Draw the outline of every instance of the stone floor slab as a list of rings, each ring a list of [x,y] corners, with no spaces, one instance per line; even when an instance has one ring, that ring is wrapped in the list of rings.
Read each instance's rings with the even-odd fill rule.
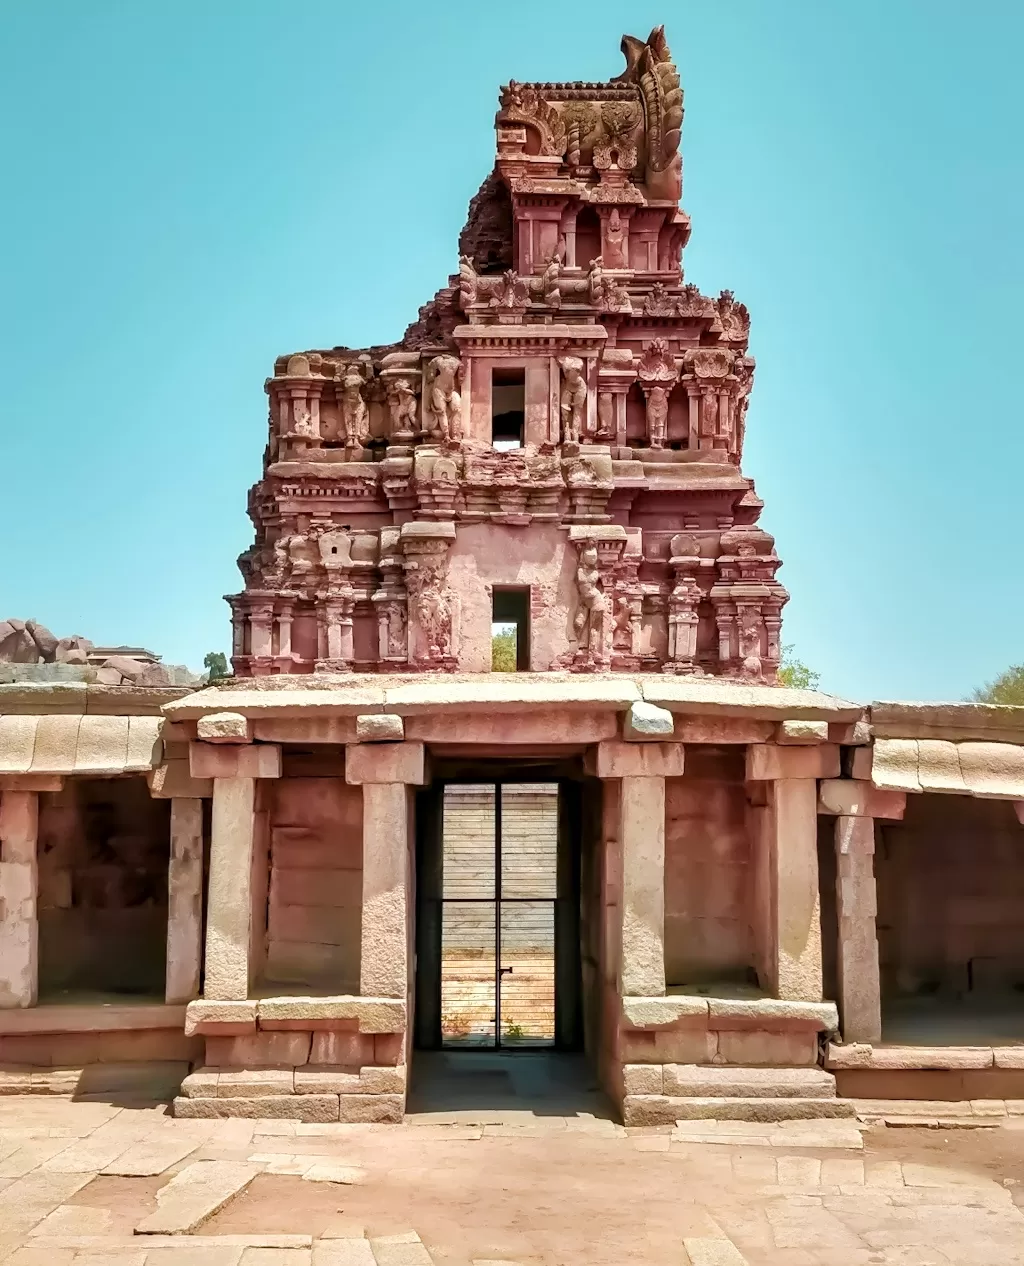
[[[313,1244],[312,1259],[312,1266],[375,1266],[375,1260],[369,1242],[364,1238],[338,1238],[326,1240],[322,1239]]]
[[[160,1134],[138,1141],[101,1170],[103,1174],[109,1176],[142,1177],[159,1175],[197,1150],[201,1143],[193,1137],[183,1136],[164,1137]]]
[[[683,1244],[691,1266],[747,1266],[747,1260],[729,1239],[688,1238],[683,1240]]]
[[[249,1184],[259,1171],[256,1166],[241,1162],[199,1161],[186,1167],[157,1193],[158,1209],[135,1227],[138,1234],[181,1234],[191,1232],[225,1205]]]

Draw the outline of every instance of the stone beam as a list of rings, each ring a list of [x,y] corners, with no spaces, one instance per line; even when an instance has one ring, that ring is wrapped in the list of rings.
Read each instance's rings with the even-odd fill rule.
[[[810,746],[782,746],[775,744],[750,744],[747,749],[746,778],[750,781],[825,779],[839,778],[840,773],[840,750],[837,745],[821,743]]]
[[[906,805],[906,792],[878,790],[869,781],[850,779],[825,779],[819,785],[818,810],[819,814],[902,820]]]
[[[680,776],[684,773],[685,747],[678,742],[647,742],[641,743],[610,740],[599,743],[586,754],[586,771],[599,778],[660,778]]]
[[[281,747],[276,744],[238,744],[210,743],[199,741],[189,743],[189,761],[191,777],[198,780],[209,779],[242,779],[279,778],[281,774]]]
[[[397,784],[424,785],[426,781],[424,744],[419,742],[353,744],[346,747],[345,756],[345,781],[352,785],[373,784]]]

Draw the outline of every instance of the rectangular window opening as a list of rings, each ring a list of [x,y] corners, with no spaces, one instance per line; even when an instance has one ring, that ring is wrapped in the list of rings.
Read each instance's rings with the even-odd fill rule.
[[[492,376],[491,412],[492,446],[496,449],[505,451],[522,447],[525,441],[525,369],[493,369]]]
[[[530,632],[529,628],[530,588],[494,588],[492,595],[492,671],[530,671]]]

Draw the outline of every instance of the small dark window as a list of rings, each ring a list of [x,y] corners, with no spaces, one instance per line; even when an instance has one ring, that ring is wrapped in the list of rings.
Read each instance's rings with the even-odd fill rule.
[[[525,369],[494,369],[492,376],[492,447],[505,450],[522,447],[525,437]]]
[[[529,626],[530,604],[530,588],[494,588],[492,596],[492,670],[497,671],[530,671],[530,633]]]

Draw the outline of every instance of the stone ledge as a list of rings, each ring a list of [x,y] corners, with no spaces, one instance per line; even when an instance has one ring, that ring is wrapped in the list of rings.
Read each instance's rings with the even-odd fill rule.
[[[404,1033],[406,1025],[406,1003],[399,999],[377,998],[349,995],[319,997],[283,996],[256,1000],[257,1022],[261,1028],[272,1028],[275,1021],[306,1021],[309,1029],[332,1028],[331,1021],[349,1020],[357,1022],[359,1032],[370,1034]]]
[[[995,1066],[994,1048],[988,1047],[972,1047],[876,1046],[866,1043],[852,1043],[848,1044],[828,1043],[825,1065],[830,1070],[850,1070],[921,1071],[930,1070],[945,1071],[990,1069]],[[1000,1048],[1001,1052],[1012,1052],[1023,1048]],[[1013,1068],[1014,1064],[1005,1064],[1001,1067]],[[1016,1067],[1024,1067],[1023,1061]]]
[[[199,999],[188,1004],[185,1011],[185,1034],[189,1036],[195,1034],[207,1034],[217,1036],[237,1036],[250,1034],[256,1031],[257,1004],[255,1000],[245,1001],[222,1001]]]
[[[222,1097],[199,1098],[177,1097],[172,1104],[174,1118],[215,1119],[233,1117],[290,1119],[308,1123],[339,1121],[340,1106],[338,1095],[297,1095],[284,1094],[258,1097]]]
[[[835,1098],[762,1098],[694,1097],[660,1095],[625,1095],[623,1102],[623,1119],[626,1126],[643,1126],[673,1124],[680,1121],[705,1120],[724,1120],[766,1123],[794,1120],[817,1120],[829,1118],[855,1119],[857,1111],[851,1101]],[[722,1143],[730,1142],[729,1136],[723,1136]]]
[[[839,1029],[837,1005],[831,1002],[818,1003],[768,998],[732,998],[724,996],[682,993],[653,997],[625,997],[622,1001],[622,1016],[626,1023],[637,1030],[669,1026],[683,1019],[707,1017],[709,1028],[731,1027],[715,1024],[716,1020],[741,1020],[764,1028],[802,1026],[831,1032]]]
[[[0,1009],[0,1035],[103,1032],[166,1029],[182,1029],[186,1016],[186,1004],[169,1004],[156,1003],[135,1005],[71,1005],[45,1004],[29,1008]]]
[[[662,1069],[664,1094],[671,1097],[702,1098],[721,1098],[834,1099],[836,1095],[835,1077],[819,1068],[744,1067],[740,1066],[665,1064]]]

